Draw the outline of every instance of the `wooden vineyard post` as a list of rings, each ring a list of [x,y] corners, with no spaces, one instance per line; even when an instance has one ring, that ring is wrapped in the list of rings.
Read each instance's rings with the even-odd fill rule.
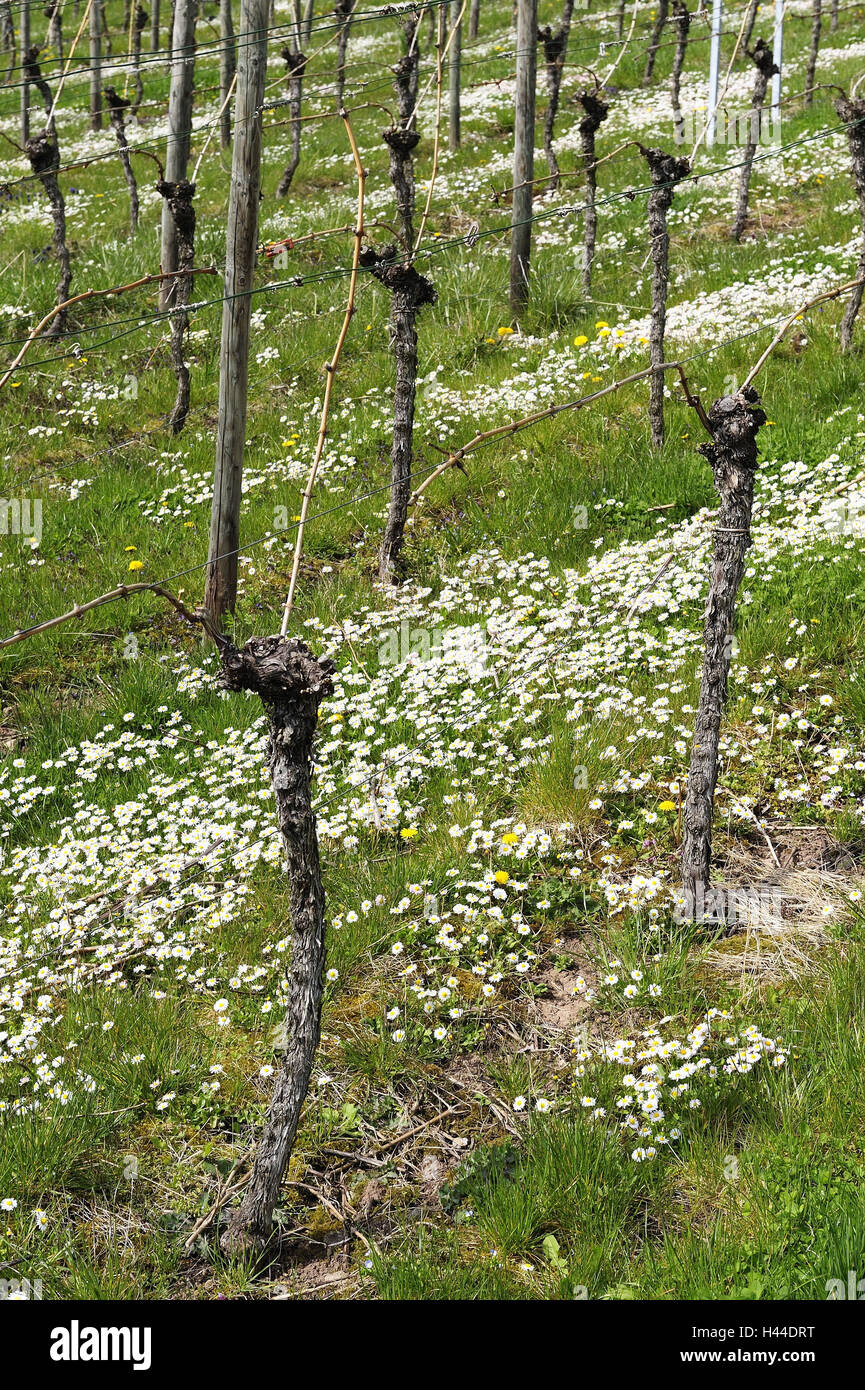
[[[226,611],[233,611],[236,600],[241,487],[246,421],[251,292],[253,287],[260,192],[261,136],[261,109],[266,75],[268,0],[242,0],[238,52],[238,79],[227,234],[227,249],[221,337],[218,421],[208,563],[203,610],[217,625]]]
[[[529,295],[529,285],[534,166],[534,140],[537,50],[537,0],[518,0],[514,152],[512,221],[510,259],[510,305],[515,314],[526,308]]]
[[[169,135],[166,153],[165,182],[177,184],[186,179],[191,140],[190,131],[192,118],[196,0],[177,0],[171,42],[171,72],[169,102]],[[165,275],[177,270],[178,251],[176,227],[168,206],[164,202],[162,211],[160,268]],[[167,308],[174,295],[174,281],[164,281],[160,291],[160,309]]]

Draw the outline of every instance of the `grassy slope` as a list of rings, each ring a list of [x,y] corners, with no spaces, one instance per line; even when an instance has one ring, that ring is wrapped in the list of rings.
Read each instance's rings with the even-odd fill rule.
[[[328,995],[322,1067],[329,1077],[306,1114],[292,1174],[359,1202],[371,1168],[331,1155],[360,1153],[460,1102],[446,1129],[431,1127],[377,1170],[379,1248],[370,1277],[357,1247],[345,1289],[383,1297],[825,1297],[825,1280],[863,1266],[861,1024],[865,980],[859,928],[847,912],[806,967],[749,982],[742,1016],[791,1050],[788,1068],[718,1092],[672,1155],[637,1165],[629,1147],[583,1118],[577,1096],[605,1084],[599,1071],[572,1087],[568,1039],[538,1027],[535,1006],[557,977],[616,954],[629,965],[647,958],[640,917],[608,921],[595,900],[564,894],[545,910],[538,884],[560,878],[559,844],[581,845],[598,873],[611,849],[629,871],[670,868],[676,816],[665,815],[645,845],[613,820],[634,803],[610,796],[601,811],[573,791],[574,758],[589,763],[589,793],[611,772],[598,760],[604,742],[621,743],[636,723],[614,711],[604,733],[574,755],[566,717],[569,699],[547,702],[538,728],[490,697],[478,740],[515,747],[525,735],[550,739],[549,761],[534,751],[504,782],[479,774],[474,756],[432,772],[392,829],[345,846],[341,834],[325,842],[328,898],[335,915],[382,894],[385,905],[332,933],[331,962],[341,973]],[[216,1175],[242,1154],[268,1095],[269,1031],[252,992],[232,996],[232,1027],[220,1030],[211,1005],[239,963],[259,961],[288,928],[279,864],[260,858],[248,872],[228,860],[213,875],[221,893],[228,877],[251,888],[246,903],[232,900],[201,956],[213,984],[176,979],[163,963],[157,987],[121,968],[119,980],[56,996],[48,1058],[76,1043],[74,1065],[97,1084],[92,1094],[73,1081],[70,1104],[6,1122],[0,1195],[16,1197],[0,1259],[43,1278],[49,1297],[267,1292],[283,1270],[253,1281],[249,1271],[200,1254],[184,1263],[177,1236],[214,1198]],[[23,369],[8,390],[0,438],[4,495],[42,497],[45,531],[33,565],[19,538],[3,538],[2,627],[5,632],[118,584],[133,555],[150,580],[199,565],[206,549],[206,475],[213,462],[219,306],[200,309],[194,327],[193,415],[180,442],[161,423],[174,393],[160,324],[100,346],[111,323],[151,311],[129,298],[92,304],[76,323],[105,325],[84,335],[80,357]],[[582,570],[601,551],[645,543],[714,500],[693,417],[678,401],[669,406],[669,442],[661,457],[649,447],[642,387],[491,448],[441,480],[411,533],[408,577],[435,592],[470,556],[492,546],[517,568],[500,593],[531,592],[518,574],[524,556],[548,557],[551,577]],[[252,727],[259,711],[244,701],[227,705],[209,689],[177,695],[171,668],[200,650],[147,598],[106,610],[13,649],[3,657],[3,723],[11,734],[6,780],[31,773],[134,712],[133,728],[165,733],[168,711],[178,710],[194,749]],[[421,372],[459,390],[493,388],[513,373],[516,357],[543,380],[549,353],[646,310],[643,200],[611,205],[615,245],[602,209],[594,304],[579,294],[577,221],[545,223],[524,347],[499,329],[513,326],[505,296],[505,236],[429,262],[440,302],[421,322]],[[749,684],[794,652],[818,723],[817,693],[831,693],[841,741],[862,724],[860,551],[818,536],[751,579],[729,721],[754,761],[730,759],[726,783],[772,823],[821,823],[856,853],[862,833],[854,771],[838,810],[796,805],[794,813],[773,794],[796,754],[776,735],[762,733]],[[472,879],[506,861],[481,849],[472,858],[445,828],[454,821],[575,824],[549,852],[531,854],[522,869],[536,961],[486,1009],[470,994],[469,1018],[439,1047],[417,1026],[397,1047],[382,1019],[395,988],[390,907],[417,882],[439,892],[449,867]],[[296,511],[346,282],[341,278],[261,296],[253,349],[248,468],[268,470],[246,496],[243,536],[258,537]],[[755,173],[756,234],[739,248],[725,240],[726,204],[712,184],[681,196],[696,214],[674,225],[672,304],[735,282],[761,282],[775,257],[802,253],[810,270],[856,231],[844,158],[824,163],[825,145],[804,146],[801,161],[768,161]],[[800,459],[812,468],[836,450],[852,469],[862,453],[853,423],[860,407],[861,350],[841,361],[832,306],[777,353],[765,377],[767,471]],[[335,507],[387,480],[387,394],[391,375],[383,292],[365,283],[338,381],[338,399],[367,398],[336,418],[318,507]],[[69,196],[75,289],[122,282],[154,269],[158,209],[152,195],[132,240],[118,161],[109,159],[63,178]],[[370,584],[383,505],[381,494],[331,513],[310,527],[298,618],[327,627],[366,607],[387,609]],[[350,221],[353,193],[344,137],[336,120],[308,126],[295,189],[279,213],[273,195],[286,148],[281,126],[266,137],[264,235],[301,233]],[[700,942],[669,950],[663,996],[636,1009],[603,994],[588,1026],[605,1037],[629,1036],[666,1014],[684,1031],[710,1006],[738,1009],[739,982],[710,971]],[[464,150],[445,160],[429,233],[508,222],[481,170],[505,146],[508,124],[506,93],[465,118]],[[57,790],[30,805],[13,801],[6,847],[51,844],[59,819],[148,797],[153,768],[117,766],[116,756],[92,784],[52,772]],[[519,1182],[508,1167],[469,1180],[457,1220],[432,1206],[403,1244],[404,1215],[431,1196],[420,1165],[514,1133]],[[4,231],[0,301],[38,315],[53,302],[51,259],[37,254],[49,239],[18,202]],[[252,550],[237,616],[239,637],[275,624],[290,567],[290,547]],[[199,263],[219,263],[229,174],[211,145],[199,175]],[[288,1263],[320,1254],[334,1222],[305,1190],[287,1196]],[[693,380],[707,401],[755,360],[766,329],[693,364]],[[355,123],[374,201],[370,217],[392,215],[379,133],[382,110],[359,111]],[[440,395],[423,396],[419,414],[419,460],[430,465],[434,440],[464,442],[475,430],[472,412],[452,423]],[[87,151],[82,83],[69,83],[59,127],[65,159]],[[261,281],[345,264],[347,238],[293,252],[287,273],[262,268]],[[355,77],[378,76],[397,48],[384,24],[354,48]],[[836,123],[827,92],[806,112],[791,104],[785,141]],[[719,826],[718,860],[743,847],[757,861],[764,841],[747,819]],[[157,510],[174,461],[204,476],[182,505]],[[603,190],[643,185],[643,165],[633,150],[608,167]],[[508,47],[508,6],[489,6],[481,37]],[[367,625],[361,654],[343,649],[341,664],[376,669],[376,629]],[[518,1117],[510,1110],[514,1095],[553,1096],[552,1114]],[[466,66],[465,83],[508,75],[507,54]],[[57,880],[26,887],[38,915],[59,903]],[[625,675],[632,692],[655,698],[658,673],[646,665]],[[849,11],[826,45],[858,41],[863,17]],[[800,74],[808,24],[792,24],[787,60]],[[621,64],[622,108],[639,82],[641,59]],[[106,853],[108,887],[120,893],[130,864]],[[424,745],[408,711],[387,739]],[[578,35],[595,59],[600,30],[587,16]],[[418,169],[430,165],[431,119],[427,101]],[[146,97],[161,107],[166,77],[146,73]],[[633,770],[674,741],[633,747]],[[104,886],[98,869],[78,879],[71,898]],[[225,1067],[216,1096],[200,1091],[214,1063]],[[639,137],[669,144],[665,114]],[[7,1100],[17,1096],[22,1067],[4,1068]],[[12,340],[32,321],[6,315],[2,334]],[[819,74],[846,83],[862,58]],[[706,43],[694,46],[686,72],[705,70]],[[693,698],[693,659],[673,708]],[[701,606],[693,600],[679,621],[694,634]],[[600,152],[628,137],[625,114]],[[176,582],[194,600],[200,570]],[[136,400],[120,398],[126,377],[138,377]],[[179,1099],[155,1111],[154,1096],[176,1089]],[[29,1214],[44,1207],[49,1226],[38,1234]],[[216,80],[211,60],[201,60],[197,82]],[[586,374],[611,379],[612,355]],[[565,103],[559,130],[573,131],[574,108]],[[171,780],[173,751],[154,757]],[[659,83],[667,83],[669,49],[658,60]],[[10,134],[14,99],[0,94]],[[664,794],[653,782],[643,800],[654,806]],[[401,840],[397,829],[418,822],[421,833]],[[451,183],[455,169],[468,177],[465,193]]]

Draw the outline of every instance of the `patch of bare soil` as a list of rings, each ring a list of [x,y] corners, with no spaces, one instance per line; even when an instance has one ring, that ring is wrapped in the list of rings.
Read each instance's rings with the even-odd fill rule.
[[[17,730],[11,726],[0,724],[0,753],[7,753],[15,751],[19,745],[19,735]]]
[[[560,971],[551,965],[540,970],[536,977],[537,982],[544,987],[546,993],[535,998],[530,1006],[530,1012],[541,1026],[559,1033],[566,1032],[570,1037],[576,1032],[584,1017],[590,1011],[590,1006],[582,995],[573,993],[573,973]]]
[[[824,827],[810,826],[798,828],[787,828],[774,832],[771,838],[782,868],[831,871],[835,873],[854,874],[858,872],[857,860],[849,848],[840,844]]]

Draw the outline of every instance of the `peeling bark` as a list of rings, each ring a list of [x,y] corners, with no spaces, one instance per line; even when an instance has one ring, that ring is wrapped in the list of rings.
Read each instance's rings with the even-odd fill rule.
[[[406,20],[403,25],[404,58],[408,59],[411,65],[408,69],[408,84],[401,87],[397,67],[395,70],[399,114],[404,123],[414,126],[416,122],[415,111],[419,89],[420,51],[419,41],[422,13],[415,19]]]
[[[104,87],[103,94],[108,110],[109,120],[116,137],[121,161],[129,192],[130,202],[130,228],[133,235],[137,232],[139,213],[139,203],[137,183],[129,156],[125,127],[125,111],[130,108],[131,103],[119,95],[113,87]]]
[[[665,24],[667,20],[669,5],[669,0],[659,0],[654,25],[651,33],[646,63],[642,80],[642,85],[647,88],[651,83],[653,76],[657,53],[660,46]]]
[[[851,160],[851,172],[859,203],[862,232],[862,245],[856,278],[865,277],[865,99],[859,98],[852,101],[845,96],[840,96],[834,104],[838,114],[847,125],[847,134]],[[854,287],[843,315],[840,332],[841,349],[845,352],[851,348],[854,324],[859,311],[863,295],[863,285]]]
[[[414,240],[413,219],[415,204],[415,186],[412,154],[419,141],[419,133],[413,127],[412,115],[416,98],[419,68],[419,55],[415,46],[392,68],[395,78],[399,115],[404,124],[390,127],[381,133],[389,151],[389,173],[396,196],[397,209],[402,228],[406,252],[411,255]]]
[[[669,272],[669,236],[667,228],[667,215],[673,199],[675,185],[690,174],[690,164],[687,159],[675,157],[657,148],[648,149],[640,145],[640,150],[649,165],[652,187],[648,200],[648,227],[653,268],[650,343],[650,361],[653,368],[664,363],[664,343]],[[664,373],[657,371],[650,377],[650,400],[649,411],[652,441],[656,448],[662,447],[665,437],[664,408]]]
[[[187,273],[174,280],[176,288],[171,309],[171,360],[177,383],[177,394],[169,420],[169,426],[175,435],[182,431],[188,414],[190,401],[190,373],[183,354],[183,339],[188,326],[187,307],[191,297],[192,276]],[[176,232],[177,260],[176,270],[186,272],[192,271],[194,264],[195,213],[193,203],[195,185],[184,179],[176,183],[160,180],[156,186],[171,214]]]
[[[770,78],[778,69],[773,60],[772,50],[759,38],[750,56],[758,69],[751,104],[751,112],[748,133],[740,175],[736,212],[731,232],[732,240],[740,241],[747,222],[749,190],[754,157],[759,140],[764,102]]]
[[[583,163],[585,172],[584,203],[583,293],[591,299],[592,289],[592,274],[597,232],[596,193],[597,182],[596,167],[596,133],[609,113],[609,106],[594,91],[582,90],[576,98],[583,107],[585,114],[579,126]]]
[[[26,142],[25,148],[33,173],[39,177],[50,203],[53,225],[53,248],[60,267],[60,277],[58,282],[55,302],[59,305],[68,299],[71,280],[71,265],[66,239],[65,205],[56,174],[60,164],[59,148],[55,131],[44,131],[41,135],[33,137]],[[68,312],[64,309],[57,316],[46,331],[44,337],[57,337],[65,332]]]
[[[292,941],[283,1059],[256,1152],[250,1182],[220,1241],[225,1251],[263,1250],[270,1237],[280,1186],[292,1150],[320,1036],[325,948],[324,899],[315,818],[311,802],[312,753],[320,701],[332,692],[333,661],[315,658],[309,648],[296,638],[251,638],[240,651],[229,645],[222,655],[221,685],[231,691],[251,690],[259,696],[269,719],[267,758],[288,874]]]
[[[417,368],[417,334],[415,325],[418,310],[425,305],[436,303],[437,295],[433,285],[410,265],[396,260],[397,247],[388,245],[380,255],[370,248],[361,253],[360,262],[392,295],[390,334],[396,365],[393,442],[391,451],[392,475],[387,522],[379,556],[379,579],[391,585],[399,581],[399,567],[410,498]]]
[[[282,175],[277,190],[277,196],[282,197],[288,192],[300,161],[302,82],[307,58],[303,53],[284,46],[281,55],[286,63],[289,73],[289,110],[291,126],[291,158]]]
[[[382,132],[382,137],[389,149],[390,159],[389,169],[391,181],[395,189],[397,208],[402,227],[406,250],[410,254],[413,244],[413,219],[415,200],[415,190],[412,153],[419,141],[419,134],[416,130],[397,127],[391,127]]]
[[[675,143],[680,146],[685,140],[684,122],[681,111],[680,98],[681,79],[689,38],[691,15],[684,0],[673,0],[673,26],[676,34],[674,56],[671,77],[671,98],[674,115],[674,129]]]
[[[549,188],[556,191],[560,185],[560,171],[552,142],[555,122],[559,105],[561,84],[574,5],[574,0],[564,0],[564,6],[559,27],[554,33],[550,25],[538,30],[538,40],[543,44],[548,101],[544,123],[544,149],[550,174]]]
[[[715,532],[709,594],[704,623],[704,655],[699,699],[685,800],[682,866],[686,919],[700,921],[711,898],[712,811],[718,772],[719,733],[726,697],[735,621],[736,597],[743,573],[746,553],[751,543],[750,532],[755,473],[757,468],[757,433],[766,420],[758,395],[751,387],[742,392],[716,400],[707,415],[713,442],[699,448],[711,464],[720,502]]]

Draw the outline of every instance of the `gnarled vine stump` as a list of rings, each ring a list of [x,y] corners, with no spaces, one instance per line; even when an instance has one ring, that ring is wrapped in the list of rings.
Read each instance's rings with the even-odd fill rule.
[[[268,763],[288,872],[292,941],[283,1059],[255,1156],[249,1184],[221,1239],[224,1250],[263,1249],[270,1237],[281,1182],[290,1157],[320,1037],[325,951],[324,901],[315,818],[311,802],[312,751],[320,701],[332,692],[333,661],[317,658],[299,639],[276,637],[250,639],[240,651],[229,644],[222,655],[221,684],[230,691],[253,691],[261,700],[269,718]]]
[[[715,530],[708,600],[704,620],[704,651],[700,691],[685,799],[683,844],[681,856],[686,920],[702,920],[711,901],[712,814],[718,771],[719,732],[726,699],[735,622],[736,600],[751,539],[750,532],[755,476],[758,460],[757,435],[766,418],[756,391],[748,387],[739,393],[716,400],[707,415],[713,442],[699,448],[711,464],[720,502]]]

